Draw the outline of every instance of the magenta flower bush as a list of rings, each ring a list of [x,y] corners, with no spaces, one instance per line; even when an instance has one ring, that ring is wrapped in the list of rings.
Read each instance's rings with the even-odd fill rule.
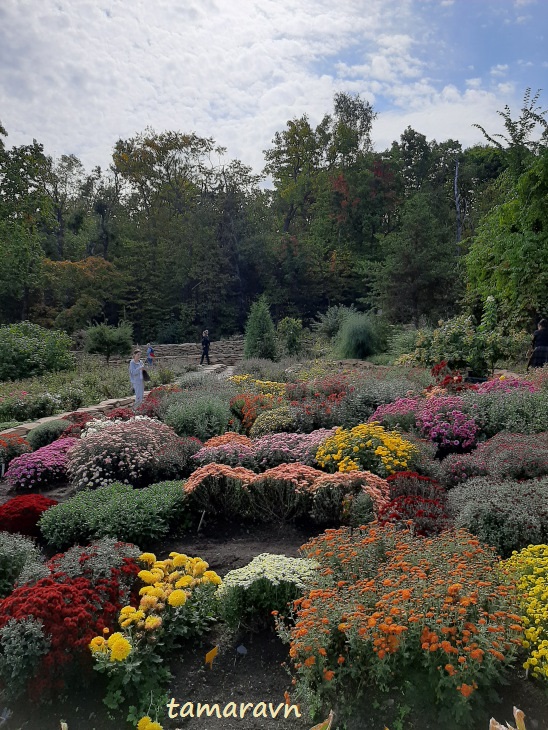
[[[476,389],[476,393],[481,394],[496,392],[510,392],[518,388],[522,388],[535,393],[538,389],[534,383],[526,380],[521,380],[517,378],[506,378],[504,379],[496,379],[487,381],[478,385]]]
[[[404,398],[400,398],[391,403],[380,405],[368,419],[368,422],[379,422],[383,427],[392,429],[398,426],[404,430],[409,431],[414,427],[416,413],[424,402],[424,398],[420,397]]]
[[[236,467],[241,466],[246,468],[253,469],[255,462],[255,454],[253,448],[237,442],[230,442],[219,446],[208,447],[204,446],[192,456],[192,460],[197,468],[212,463],[224,464],[230,466]]]
[[[196,439],[181,438],[168,426],[152,419],[135,419],[128,421],[114,422],[80,439],[70,453],[68,464],[68,475],[78,489],[102,487],[115,482],[120,482],[138,487],[146,486],[157,481],[184,476],[192,455],[203,445]]]
[[[426,407],[416,415],[416,424],[422,436],[435,443],[446,452],[457,449],[462,450],[471,448],[475,445],[479,429],[474,419],[461,411],[457,410],[437,412],[433,409]]]
[[[335,428],[329,429],[321,428],[308,434],[292,433],[272,433],[253,440],[253,446],[257,467],[260,471],[272,468],[284,463],[298,462],[310,466],[318,466],[315,457],[317,450],[321,443],[334,434]]]
[[[48,445],[40,448],[33,452],[24,454],[12,460],[5,475],[7,481],[11,489],[26,489],[47,488],[66,478],[67,473],[68,453],[80,440],[70,437],[59,439]]]

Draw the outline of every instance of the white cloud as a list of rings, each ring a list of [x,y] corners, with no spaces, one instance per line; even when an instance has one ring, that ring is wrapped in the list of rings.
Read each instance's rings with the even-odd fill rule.
[[[509,68],[508,64],[498,64],[496,65],[491,67],[490,72],[491,76],[505,76]]]

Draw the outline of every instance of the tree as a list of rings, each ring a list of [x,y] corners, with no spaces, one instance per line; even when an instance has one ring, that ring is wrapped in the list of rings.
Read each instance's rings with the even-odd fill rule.
[[[244,355],[247,358],[255,357],[275,360],[277,355],[276,348],[276,331],[270,313],[268,304],[265,298],[261,297],[259,300],[252,304],[246,326]]]
[[[370,278],[373,284],[373,300],[390,319],[401,322],[413,322],[417,327],[421,318],[436,319],[450,311],[454,307],[456,296],[456,254],[451,236],[434,215],[429,198],[425,193],[417,193],[403,205],[400,229],[383,237],[381,243],[385,256],[382,262],[373,266]]]
[[[105,355],[107,366],[112,355],[117,354],[124,356],[131,354],[133,343],[133,329],[130,323],[126,322],[122,322],[116,327],[110,326],[105,323],[98,324],[89,328],[85,331],[85,351],[94,354],[100,354]]]
[[[509,168],[513,177],[517,178],[524,172],[531,156],[537,153],[548,140],[548,121],[544,118],[548,114],[548,110],[543,110],[537,103],[540,96],[540,89],[531,99],[531,88],[526,88],[520,117],[516,120],[512,119],[510,107],[506,105],[503,111],[496,111],[504,120],[504,124],[507,134],[497,134],[489,135],[481,125],[477,124],[472,125],[481,130],[486,139],[507,155]],[[540,141],[531,139],[532,134],[539,126],[542,130],[542,137]],[[505,148],[499,139],[506,144]]]

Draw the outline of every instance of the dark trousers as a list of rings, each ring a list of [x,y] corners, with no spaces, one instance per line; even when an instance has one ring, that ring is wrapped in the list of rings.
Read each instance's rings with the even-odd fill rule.
[[[202,365],[204,360],[205,357],[208,365],[210,364],[209,354],[208,350],[203,349],[202,352],[201,360],[200,361],[200,365]]]

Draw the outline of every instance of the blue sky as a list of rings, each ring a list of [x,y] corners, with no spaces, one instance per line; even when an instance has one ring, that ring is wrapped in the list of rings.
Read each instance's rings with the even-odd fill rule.
[[[466,146],[482,141],[481,133],[471,125],[478,122],[491,132],[502,132],[502,121],[496,112],[508,104],[517,117],[526,87],[544,89],[539,102],[548,108],[548,1],[542,0],[117,0],[2,0],[0,7],[0,120],[9,132],[8,144],[25,144],[36,138],[52,156],[75,153],[89,170],[96,165],[107,166],[117,138],[128,138],[149,126],[158,131],[177,130],[214,138],[229,154],[259,171],[263,165],[263,151],[290,119],[306,113],[314,124],[332,109],[333,94],[340,91],[358,93],[371,102],[378,115],[372,131],[375,149],[386,149],[409,124],[432,140],[458,139]]]

